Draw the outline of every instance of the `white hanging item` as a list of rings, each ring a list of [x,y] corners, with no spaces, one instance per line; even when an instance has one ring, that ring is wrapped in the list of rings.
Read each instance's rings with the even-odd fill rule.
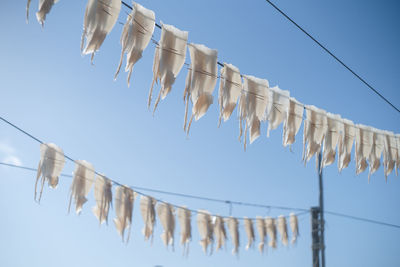
[[[201,44],[196,44],[190,43],[189,48],[191,62],[186,79],[186,83],[184,93],[185,108],[184,129],[188,135],[194,117],[196,121],[205,115],[209,107],[213,102],[213,98],[212,94],[216,85],[218,76],[217,58],[218,50],[211,49]],[[188,107],[189,103],[189,97],[192,103],[192,114],[189,123],[187,124]]]
[[[335,160],[336,156],[336,149],[339,142],[343,134],[344,130],[344,126],[343,121],[340,116],[332,113],[327,113],[327,128],[324,140],[323,149],[323,153],[322,157],[321,168],[325,167],[332,164]]]
[[[189,251],[189,243],[191,240],[191,211],[189,210],[185,207],[181,207],[177,208],[177,215],[180,226],[180,235],[181,237],[180,242],[183,247],[184,252],[184,256],[185,254],[187,255]]]
[[[163,24],[162,23],[161,38],[155,50],[153,66],[153,78],[149,94],[148,103],[149,109],[151,103],[154,84],[156,82],[160,82],[161,87],[154,107],[153,114],[156,109],[160,99],[164,99],[171,90],[173,84],[176,78],[183,66],[185,61],[187,45],[188,33],[187,31],[182,31],[171,25]]]
[[[269,246],[273,248],[276,248],[276,223],[274,218],[268,217],[266,219],[265,217],[265,222],[267,233],[267,234],[269,241]]]
[[[368,181],[370,181],[370,176],[379,169],[380,165],[380,161],[384,148],[384,144],[385,140],[384,139],[384,134],[381,130],[375,129],[373,129],[373,142],[371,152],[369,155],[368,159],[369,167]]]
[[[44,26],[44,22],[48,13],[49,13],[53,5],[59,1],[57,0],[39,0],[39,3],[38,12],[36,13],[36,17],[38,21],[42,26],[43,27]],[[26,20],[28,23],[29,17],[29,12],[30,4],[31,0],[29,0],[27,1],[26,12]]]
[[[224,122],[229,119],[233,111],[236,106],[242,87],[242,82],[240,72],[238,68],[231,64],[225,63],[222,65],[224,65],[220,72],[220,82],[218,100],[220,108],[219,122],[219,126],[223,117]]]
[[[174,248],[174,239],[175,223],[174,210],[172,206],[170,204],[161,202],[157,206],[157,214],[160,220],[164,230],[162,234],[161,233],[161,238],[165,246],[168,247],[170,244],[173,250]]]
[[[78,214],[81,212],[83,204],[86,203],[87,199],[86,197],[88,194],[94,181],[95,175],[94,168],[92,164],[84,160],[78,160],[74,162],[76,163],[75,170],[73,174],[73,179],[72,184],[70,190],[71,190],[71,194],[69,203],[68,212],[70,211],[70,207],[73,199],[76,204],[76,213]]]
[[[256,227],[260,241],[259,245],[258,246],[259,251],[262,253],[264,252],[265,239],[266,235],[266,227],[264,218],[260,216],[257,216],[256,219]]]
[[[385,179],[387,179],[387,176],[392,172],[394,168],[396,163],[397,153],[397,147],[396,138],[393,132],[384,131],[384,144],[383,161],[384,169]]]
[[[230,234],[232,245],[233,245],[232,254],[236,254],[238,253],[239,245],[240,245],[239,234],[238,226],[239,224],[237,219],[233,217],[229,217],[227,220],[228,229]]]
[[[121,4],[121,0],[88,0],[85,12],[84,19],[83,31],[81,41],[81,50],[84,55],[88,54],[92,54],[91,58],[91,62],[93,62],[94,55],[100,48],[107,35],[110,33],[116,22],[118,18],[120,12]],[[83,46],[86,41],[86,47]]]
[[[213,233],[213,227],[211,219],[211,216],[209,212],[205,210],[199,210],[198,213],[197,218],[197,222],[200,238],[200,242],[199,242],[202,247],[204,252],[207,253],[207,249],[210,244],[212,246],[214,240]],[[210,253],[211,254],[212,252],[212,248],[211,246]]]
[[[340,173],[344,168],[348,167],[351,160],[351,153],[354,141],[356,134],[356,128],[353,122],[349,120],[345,119],[342,119],[343,127],[343,134],[340,136],[338,146],[338,168]]]
[[[285,246],[289,245],[288,244],[288,238],[287,227],[286,218],[282,215],[280,215],[277,220],[278,231],[280,235],[282,244]]]
[[[269,137],[270,130],[276,129],[287,117],[288,107],[289,109],[290,92],[285,90],[281,90],[278,86],[276,86],[269,89],[269,97],[268,95],[269,100],[267,108],[267,114],[269,123],[268,124],[267,136]]]
[[[291,97],[289,99],[289,103],[288,110],[286,114],[286,119],[284,120],[283,131],[283,146],[285,147],[289,145],[292,145],[295,141],[295,137],[299,130],[303,119],[303,115],[304,107],[301,103],[299,103],[295,98]]]
[[[215,216],[214,219],[214,224],[213,222],[214,229],[213,229],[215,237],[216,243],[216,251],[217,251],[223,247],[225,246],[226,238],[227,238],[226,234],[225,223],[224,225],[224,220],[223,218],[219,216]]]
[[[318,160],[318,156],[321,150],[321,146],[325,135],[327,130],[327,120],[326,111],[325,111],[314,106],[306,106],[306,119],[304,122],[303,148],[303,158],[304,164],[310,160],[315,153],[316,155],[316,163]]]
[[[355,151],[356,169],[356,173],[357,175],[361,173],[366,169],[368,165],[367,160],[370,156],[372,150],[373,142],[373,133],[372,128],[364,125],[358,124],[356,126],[356,140],[355,142],[356,146]]]
[[[45,181],[47,181],[50,187],[56,188],[58,184],[60,174],[65,164],[65,159],[64,155],[63,150],[56,145],[52,143],[45,143],[40,145],[40,155],[41,153],[40,161],[38,165],[37,175],[35,185],[35,190],[34,199],[40,202],[42,194]],[[41,178],[41,187],[39,197],[37,200],[37,185],[40,178]]]
[[[92,208],[92,210],[94,214],[99,221],[100,225],[101,224],[105,222],[108,223],[108,219],[109,209],[112,203],[112,184],[110,180],[104,176],[102,175],[97,175],[94,187],[94,195],[96,203],[96,206]]]
[[[254,240],[255,239],[254,232],[253,223],[251,219],[245,217],[244,220],[244,226],[248,242],[246,246],[246,250],[247,250],[253,246]]]
[[[396,175],[398,175],[398,170],[400,167],[400,134],[396,134],[396,139],[397,149],[396,164]]]
[[[259,137],[260,133],[260,122],[266,119],[265,112],[267,107],[268,101],[268,96],[269,84],[267,80],[261,79],[251,76],[243,75],[243,88],[241,96],[239,102],[239,116],[240,120],[239,139],[241,138],[243,130],[243,123],[245,124],[244,139],[244,149],[246,149],[247,141],[247,132],[250,128],[250,144]]]
[[[291,231],[292,232],[292,236],[291,243],[294,244],[296,243],[299,233],[298,224],[298,220],[297,215],[293,214],[295,213],[290,213],[289,219]]]
[[[127,53],[126,59],[126,63],[125,72],[129,72],[127,79],[128,88],[130,84],[130,79],[134,64],[142,57],[142,53],[148,45],[151,39],[155,26],[155,15],[153,11],[145,8],[137,3],[133,2],[133,6],[131,14],[128,15],[126,22],[123,29],[120,42],[122,46],[121,58],[116,72],[114,78],[115,80],[121,68],[124,53]]]
[[[126,242],[129,241],[132,222],[132,216],[135,198],[137,197],[137,193],[133,191],[133,190],[126,186],[116,186],[115,203],[115,211],[116,217],[114,220],[115,225],[118,232],[121,235],[123,243],[125,236],[125,230],[128,229],[128,236]]]
[[[142,194],[140,201],[140,210],[142,218],[144,222],[144,227],[142,231],[143,234],[146,241],[150,239],[153,240],[153,234],[155,222],[155,209],[156,201],[153,197],[149,196],[143,196]]]

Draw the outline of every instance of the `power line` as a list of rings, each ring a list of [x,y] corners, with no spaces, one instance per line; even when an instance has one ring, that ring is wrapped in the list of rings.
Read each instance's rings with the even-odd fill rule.
[[[362,221],[375,224],[387,226],[389,227],[400,228],[400,225],[393,224],[379,221],[374,220],[365,218],[358,217],[350,215],[334,212],[329,211],[325,211],[325,213],[332,215],[346,218],[355,220]]]
[[[372,86],[361,77],[353,70],[346,64],[323,45],[304,29],[280,9],[273,3],[269,0],[266,0],[267,4],[268,3],[287,19],[305,34],[312,40],[317,44],[326,52],[355,76],[370,89],[381,98],[398,112],[400,113],[400,110]]]

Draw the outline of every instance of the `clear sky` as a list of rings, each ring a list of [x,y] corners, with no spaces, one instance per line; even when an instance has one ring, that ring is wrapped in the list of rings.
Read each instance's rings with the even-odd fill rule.
[[[232,200],[305,208],[318,205],[318,184],[314,158],[305,166],[301,163],[302,143],[302,127],[291,150],[281,147],[282,126],[266,137],[266,124],[262,124],[262,136],[244,151],[242,144],[237,141],[239,129],[235,111],[231,119],[217,128],[218,116],[217,89],[214,93],[214,103],[204,117],[193,123],[189,139],[183,131],[184,103],[182,99],[187,67],[183,68],[170,93],[160,104],[154,118],[147,108],[147,97],[152,77],[154,44],[150,44],[134,68],[130,89],[126,85],[126,73],[120,73],[117,81],[112,81],[120,55],[119,39],[123,26],[117,23],[90,65],[90,56],[82,57],[79,50],[86,1],[59,1],[48,16],[43,30],[35,18],[38,1],[32,0],[29,25],[25,21],[25,1],[4,1],[0,13],[0,91],[0,115],[45,141],[57,143],[71,157],[92,162],[96,170],[124,184]],[[206,257],[200,248],[195,220],[192,224],[194,234],[189,256],[183,258],[181,246],[175,241],[175,251],[167,250],[161,242],[162,226],[157,222],[153,244],[144,242],[141,232],[143,225],[137,206],[134,211],[131,240],[127,245],[122,243],[113,225],[114,211],[110,214],[109,226],[100,226],[90,210],[94,203],[92,191],[80,217],[67,211],[71,179],[62,177],[56,191],[46,187],[40,206],[33,199],[35,173],[0,166],[0,266],[245,266],[311,266],[311,240],[309,215],[300,216],[300,237],[296,246],[276,248],[261,256],[256,249],[244,251],[245,237],[241,226],[241,245],[239,258],[232,256],[230,242],[225,250]],[[264,1],[169,1],[155,0],[138,2],[155,11],[156,19],[188,31],[190,41],[218,49],[219,61],[231,63],[239,67],[242,73],[268,79],[271,86],[278,85],[304,104],[311,104],[356,122],[400,133],[400,115],[379,98]],[[400,106],[398,82],[400,67],[399,2],[393,1],[290,1],[274,0],[276,4],[330,49],[396,105]],[[324,169],[325,203],[328,210],[399,224],[400,180],[392,173],[385,184],[382,167],[367,181],[367,171],[356,177],[354,159],[340,175],[335,164]],[[398,242],[400,230],[332,216],[326,214],[326,252],[327,266],[399,266]],[[36,168],[39,159],[39,144],[0,122],[0,160]],[[206,209],[215,214],[227,215],[230,209],[227,205],[154,194],[158,198],[195,209]],[[260,209],[233,206],[233,216],[287,215],[289,211]],[[119,21],[125,22],[128,10],[122,6]],[[68,161],[63,172],[71,175],[74,165]],[[153,36],[157,41],[161,36],[157,28]],[[178,241],[179,227],[175,236]]]

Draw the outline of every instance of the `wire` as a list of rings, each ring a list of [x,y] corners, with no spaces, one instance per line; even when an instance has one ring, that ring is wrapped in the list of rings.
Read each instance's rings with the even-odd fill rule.
[[[269,0],[266,0],[267,4],[268,3],[280,13],[293,24],[311,39],[317,44],[326,52],[355,76],[362,82],[370,89],[398,112],[400,113],[400,110],[386,98],[360,76],[346,64],[323,45],[310,34],[299,25],[280,9],[273,3]]]
[[[332,215],[346,218],[355,220],[362,221],[375,224],[387,226],[389,227],[400,228],[400,225],[393,224],[379,221],[374,220],[365,218],[358,217],[350,215],[348,215],[340,213],[328,211],[325,211],[325,213]]]

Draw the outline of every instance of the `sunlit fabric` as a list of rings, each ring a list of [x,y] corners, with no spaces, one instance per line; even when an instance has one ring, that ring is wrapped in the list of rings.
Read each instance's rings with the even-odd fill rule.
[[[333,114],[331,113],[327,113],[327,129],[325,135],[323,146],[323,152],[322,159],[321,168],[330,165],[335,161],[336,155],[336,149],[340,139],[343,134],[344,130],[344,125],[340,115]]]
[[[189,249],[189,241],[190,243],[192,237],[191,224],[191,211],[184,207],[180,207],[178,208],[177,209],[177,214],[178,220],[180,227],[180,235],[181,237],[180,242],[183,247],[184,255],[186,254],[187,256]]]
[[[166,247],[171,246],[174,250],[174,238],[175,224],[174,209],[170,204],[161,202],[157,206],[157,213],[158,217],[160,220],[164,231],[161,235],[161,238],[163,242]]]
[[[351,160],[351,153],[356,134],[356,128],[353,122],[349,120],[345,119],[342,119],[343,127],[343,134],[340,136],[338,146],[338,168],[340,173],[344,168],[348,167]]]
[[[294,244],[296,243],[299,233],[298,220],[297,215],[293,214],[295,213],[290,213],[289,219],[291,231],[292,232],[292,236],[291,243]]]
[[[248,218],[244,218],[244,227],[247,238],[247,242],[246,249],[247,250],[253,246],[254,240],[255,238],[254,233],[254,229],[252,220]]]
[[[246,150],[247,140],[247,133],[250,129],[250,145],[256,139],[260,136],[260,122],[266,120],[265,114],[268,102],[268,96],[269,84],[267,80],[261,79],[251,76],[243,75],[243,88],[241,96],[239,102],[239,119],[240,117],[239,126],[240,126],[239,133],[239,139],[241,138],[243,130],[243,123],[245,124],[244,137],[244,147]]]
[[[95,173],[93,165],[88,162],[84,160],[77,160],[76,162],[71,189],[70,188],[71,193],[68,210],[69,212],[72,200],[73,199],[76,205],[76,213],[78,214],[81,212],[83,204],[87,202],[87,196],[90,190],[95,178]]]
[[[224,66],[220,72],[220,82],[218,100],[220,108],[219,123],[218,125],[220,125],[222,118],[225,122],[229,119],[233,111],[237,104],[238,100],[242,87],[242,82],[240,72],[238,68],[233,65],[224,62]]]
[[[292,145],[295,141],[295,137],[299,130],[302,122],[303,120],[303,116],[304,108],[303,104],[299,103],[295,98],[291,97],[290,99],[289,97],[289,104],[288,111],[286,114],[286,119],[284,120],[283,131],[283,146],[285,146]]]
[[[191,61],[186,79],[186,83],[184,93],[185,108],[184,129],[189,134],[193,117],[196,121],[204,116],[210,106],[213,102],[213,98],[212,94],[216,85],[218,76],[217,58],[218,50],[211,49],[201,44],[189,44],[189,49]],[[192,114],[188,123],[187,121],[189,100],[189,99],[191,100],[192,106]]]
[[[357,175],[361,173],[366,169],[368,165],[367,160],[369,157],[372,151],[373,141],[374,140],[372,128],[364,125],[358,124],[356,126],[356,140],[355,142],[356,146],[355,151],[356,169],[356,173]]]
[[[115,205],[115,213],[116,217],[114,220],[115,225],[118,232],[121,236],[123,242],[125,239],[125,230],[128,230],[128,236],[125,242],[129,241],[132,222],[132,217],[134,202],[138,194],[131,189],[125,186],[117,186],[116,189],[115,197],[114,201]]]
[[[227,239],[225,226],[223,217],[218,216],[214,216],[213,231],[214,231],[216,246],[216,251],[217,251],[223,247],[225,246],[226,239]]]
[[[269,99],[267,107],[267,113],[268,125],[267,136],[269,137],[270,130],[274,130],[287,118],[287,114],[289,106],[290,92],[285,90],[281,90],[278,86],[274,86],[276,87],[269,88],[269,94],[268,99]]]
[[[46,19],[47,14],[49,13],[53,5],[59,1],[57,0],[39,0],[39,4],[38,11],[36,14],[36,17],[39,23],[43,26]],[[31,0],[29,0],[27,1],[26,12],[26,19],[28,23],[29,17],[29,11]]]
[[[144,226],[142,232],[144,236],[145,240],[153,239],[153,234],[155,222],[155,210],[156,200],[153,198],[149,196],[141,196],[140,201],[140,211],[142,218],[144,222]]]
[[[227,223],[231,241],[233,246],[232,253],[233,254],[237,254],[238,252],[239,247],[240,243],[238,226],[239,224],[237,219],[233,217],[229,217],[227,220]]]
[[[277,244],[276,246],[276,222],[274,218],[268,217],[266,218],[265,219],[265,223],[267,232],[267,236],[269,240],[269,246],[273,248],[276,248]]]
[[[261,253],[265,252],[264,251],[265,242],[266,234],[266,230],[265,221],[263,217],[259,216],[257,216],[256,219],[256,227],[258,234],[260,243],[259,241],[259,243],[258,248]]]
[[[111,191],[112,186],[111,181],[104,176],[102,175],[97,175],[96,180],[94,186],[94,196],[96,203],[96,205],[92,210],[94,214],[99,221],[100,225],[101,224],[105,222],[108,222],[108,219],[109,209],[112,203],[112,189]]]
[[[148,103],[148,107],[150,107],[154,84],[159,82],[161,87],[156,101],[155,103],[153,112],[155,111],[160,100],[160,99],[164,99],[171,90],[176,78],[183,66],[185,62],[187,46],[188,32],[180,30],[171,25],[162,24],[161,38],[155,50],[153,66],[153,78],[149,94]]]
[[[277,220],[277,225],[278,231],[280,235],[282,244],[285,246],[289,245],[288,244],[288,238],[287,227],[286,218],[282,215],[280,215]]]
[[[36,178],[34,199],[40,202],[43,190],[44,184],[47,181],[50,187],[56,188],[58,184],[60,174],[65,164],[65,158],[63,152],[63,150],[56,145],[52,143],[45,144],[40,144],[40,155],[41,153],[40,161],[38,165],[37,177]],[[40,177],[41,179],[41,183],[40,194],[37,200],[37,187]]]
[[[398,174],[398,170],[400,167],[400,134],[396,134],[396,140],[397,148],[396,163],[396,175]]]
[[[107,35],[111,32],[118,18],[120,12],[121,4],[121,0],[88,0],[85,12],[84,19],[83,31],[81,41],[81,46],[82,54],[92,54],[91,61],[93,62],[94,55],[100,48]],[[84,47],[85,42],[86,46]]]
[[[209,246],[213,244],[214,239],[213,232],[213,227],[211,219],[211,216],[209,212],[204,210],[199,210],[197,216],[197,222],[200,239],[200,244],[203,249],[203,250],[206,254]],[[212,251],[212,249],[210,249],[210,254]]]
[[[148,45],[151,39],[155,26],[155,15],[153,11],[145,8],[139,4],[134,2],[132,11],[127,17],[127,19],[123,29],[120,42],[121,42],[122,48],[120,60],[117,70],[115,74],[114,79],[116,79],[121,67],[124,53],[126,53],[126,63],[125,72],[129,72],[127,79],[128,87],[130,84],[130,79],[134,65],[142,56],[142,53]]]
[[[381,158],[384,148],[384,142],[385,142],[384,138],[384,134],[381,130],[375,129],[373,129],[373,142],[371,152],[369,155],[368,159],[369,167],[368,181],[370,180],[370,176],[379,169],[379,168],[381,164],[380,162]]]
[[[392,172],[394,168],[396,163],[397,153],[397,147],[395,134],[393,132],[385,131],[384,134],[384,146],[383,159],[384,173],[386,180],[388,175]]]

